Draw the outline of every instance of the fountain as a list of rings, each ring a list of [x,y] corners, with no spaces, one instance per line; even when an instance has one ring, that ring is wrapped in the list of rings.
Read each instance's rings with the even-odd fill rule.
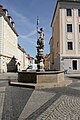
[[[37,47],[36,45],[37,51],[37,56],[36,54],[37,62],[37,70],[35,71],[31,71],[27,72],[27,71],[18,72],[18,82],[22,83],[22,85],[31,86],[35,88],[45,88],[60,87],[65,86],[71,83],[73,81],[68,81],[67,79],[67,82],[64,78],[64,71],[45,71],[44,69],[43,58],[44,42],[44,33],[43,28],[40,28],[39,30],[38,25],[38,18],[37,20]],[[39,38],[38,36],[39,34]]]

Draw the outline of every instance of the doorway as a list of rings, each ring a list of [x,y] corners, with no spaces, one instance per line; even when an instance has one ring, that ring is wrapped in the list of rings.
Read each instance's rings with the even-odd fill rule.
[[[73,70],[77,70],[77,60],[73,60],[72,62],[73,66]]]

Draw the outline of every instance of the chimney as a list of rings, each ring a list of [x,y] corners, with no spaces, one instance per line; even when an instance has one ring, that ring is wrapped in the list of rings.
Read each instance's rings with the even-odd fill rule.
[[[11,24],[12,18],[11,16],[7,16]]]
[[[3,7],[4,6],[0,5],[0,12],[2,12]]]
[[[7,17],[8,15],[8,10],[6,9],[2,9],[4,12]]]
[[[11,23],[14,28],[15,23],[12,21]]]

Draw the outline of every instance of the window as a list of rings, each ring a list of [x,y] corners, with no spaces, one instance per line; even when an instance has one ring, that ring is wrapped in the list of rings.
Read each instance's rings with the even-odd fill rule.
[[[72,32],[72,24],[67,24],[67,32]]]
[[[73,50],[73,47],[72,42],[68,42],[67,45],[68,43],[68,50]]]
[[[78,9],[78,15],[80,18],[80,9]]]
[[[67,12],[67,16],[72,16],[72,10],[71,9],[67,9],[66,12]]]
[[[79,33],[80,31],[80,23],[79,25]]]

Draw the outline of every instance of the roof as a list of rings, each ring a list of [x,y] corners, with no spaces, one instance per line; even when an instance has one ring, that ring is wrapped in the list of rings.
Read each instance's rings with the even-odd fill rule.
[[[0,5],[0,13],[4,18],[7,22],[16,35],[17,37],[18,35],[18,34],[12,24],[9,19],[9,17],[12,19],[12,17],[11,16],[7,16],[6,17],[5,11],[9,12],[8,11],[7,9],[3,9],[3,7],[4,6]]]
[[[51,54],[46,54],[44,58],[44,60],[46,60],[47,61],[50,55]]]
[[[28,54],[25,55],[28,55],[25,57],[31,60],[33,60],[35,59]]]
[[[80,0],[57,0],[56,5],[53,16],[51,23],[51,28],[52,26],[52,25],[55,15],[57,7],[59,2],[73,2],[77,3],[75,2],[80,3]]]
[[[24,53],[26,53],[24,49],[25,48],[22,48],[18,43],[18,48]]]
[[[26,58],[30,59],[30,55],[28,53],[26,57]]]

